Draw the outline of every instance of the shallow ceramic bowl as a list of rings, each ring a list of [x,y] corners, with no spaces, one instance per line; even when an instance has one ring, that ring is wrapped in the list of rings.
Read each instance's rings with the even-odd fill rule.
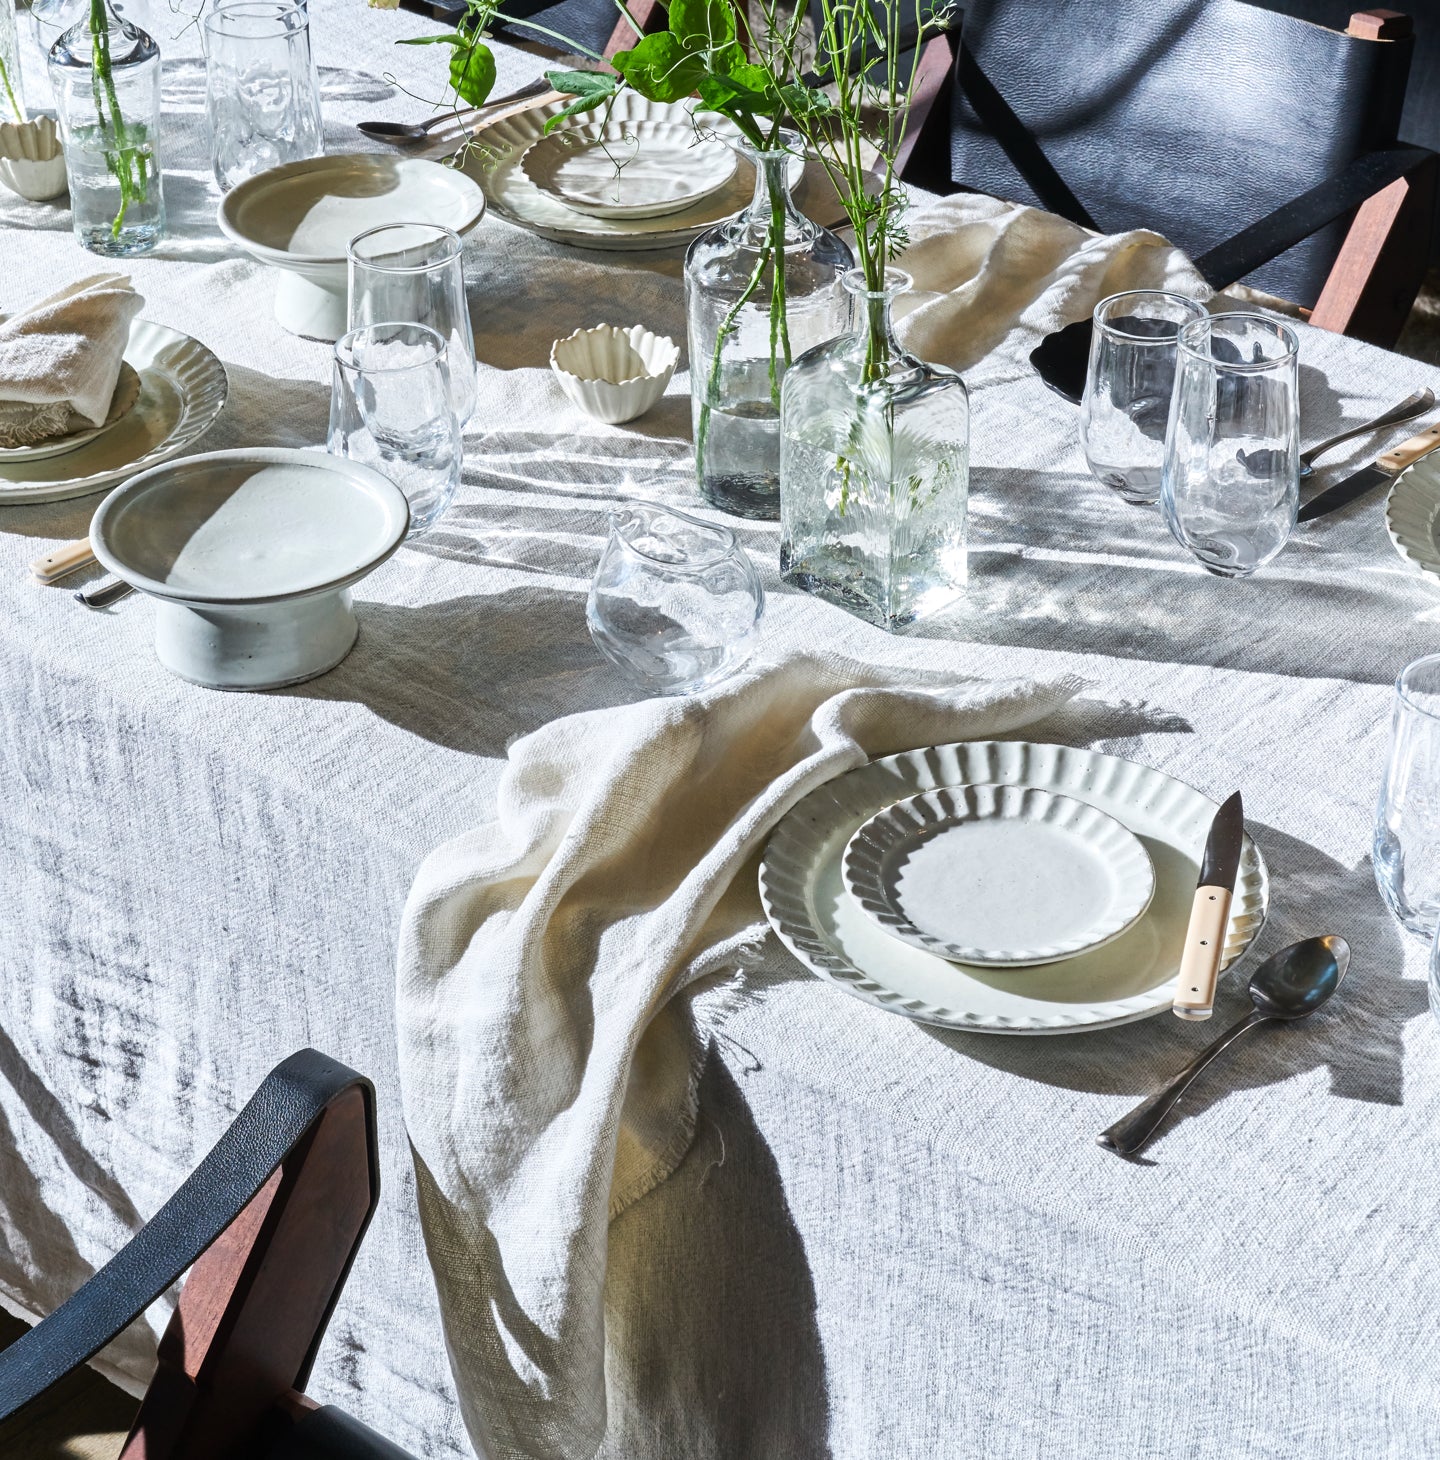
[[[641,326],[623,327],[605,325],[578,331],[552,345],[551,366],[567,396],[590,416],[609,424],[620,424],[644,414],[662,397],[677,365],[679,348],[671,338],[658,335]]]
[[[90,541],[103,566],[156,600],[156,651],[163,666],[184,679],[215,689],[259,689],[299,683],[332,669],[349,652],[358,631],[349,588],[394,554],[410,526],[406,497],[389,479],[364,465],[314,451],[275,448],[222,451],[189,457],[139,473],[106,497],[92,520]]]
[[[363,153],[306,159],[272,168],[240,183],[221,202],[218,213],[220,231],[258,260],[281,270],[275,301],[276,318],[291,333],[332,342],[347,328],[347,247],[356,234],[387,223],[440,224],[463,236],[475,228],[485,213],[485,196],[477,184],[458,170],[427,160]]]
[[[47,201],[66,193],[67,175],[62,146],[54,120],[49,117],[41,117],[22,123],[0,123],[0,182],[20,196],[32,201]]]

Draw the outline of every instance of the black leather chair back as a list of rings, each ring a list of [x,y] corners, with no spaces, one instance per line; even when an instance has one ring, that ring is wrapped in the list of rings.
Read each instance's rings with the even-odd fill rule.
[[[952,97],[950,174],[955,185],[1046,208],[1104,232],[1151,227],[1194,258],[1335,173],[1359,154],[1395,142],[1414,42],[1362,40],[1238,0],[966,0],[962,48]],[[1245,282],[1292,301],[1313,306],[1345,237],[1343,219],[1251,274]]]

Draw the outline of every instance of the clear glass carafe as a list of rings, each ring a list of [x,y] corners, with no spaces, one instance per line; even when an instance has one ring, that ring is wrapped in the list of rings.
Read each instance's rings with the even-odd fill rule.
[[[845,274],[843,285],[856,301],[852,332],[797,359],[784,379],[781,414],[781,569],[786,580],[890,631],[943,609],[962,595],[966,584],[970,413],[967,387],[956,372],[924,362],[906,352],[893,336],[892,301],[911,284],[907,275],[887,269],[882,290],[870,290],[861,269]]]
[[[698,478],[701,494],[714,506],[741,517],[772,520],[779,516],[779,409],[781,380],[792,359],[845,331],[850,302],[838,282],[854,261],[847,244],[797,211],[790,192],[789,170],[803,150],[798,135],[782,132],[779,148],[763,151],[737,144],[756,171],[753,202],[737,217],[711,228],[692,243],[686,255],[685,272],[692,407]]]
[[[161,64],[159,48],[148,33],[120,15],[106,0],[92,0],[87,13],[60,36],[49,53],[49,69],[64,144],[75,236],[85,248],[104,255],[125,256],[148,252],[165,236],[165,208],[158,150]]]

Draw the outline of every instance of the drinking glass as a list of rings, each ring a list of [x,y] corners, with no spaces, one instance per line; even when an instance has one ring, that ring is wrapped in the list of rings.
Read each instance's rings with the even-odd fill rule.
[[[1091,474],[1130,504],[1153,505],[1159,498],[1166,432],[1176,370],[1176,341],[1182,327],[1206,314],[1203,304],[1178,294],[1159,290],[1139,290],[1112,295],[1096,305],[1087,379],[1081,405],[1081,442]]]
[[[1440,919],[1440,654],[1416,660],[1404,669],[1396,681],[1388,762],[1376,812],[1373,859],[1378,888],[1391,911],[1407,930],[1429,936]]]
[[[207,104],[213,172],[220,189],[227,190],[250,176],[287,162],[318,156],[323,152],[323,132],[318,78],[311,49],[307,9],[291,0],[228,0],[204,16]]]
[[[349,331],[334,346],[328,450],[333,454],[367,464],[392,480],[404,493],[411,507],[410,538],[432,527],[446,511],[458,487],[463,457],[460,427],[453,408],[445,342],[433,329],[406,322],[385,322]]]
[[[641,687],[658,694],[687,694],[715,683],[741,667],[752,655],[764,608],[764,593],[753,565],[730,529],[657,504],[635,501],[611,514],[609,537],[588,596],[587,620],[593,641],[606,658]]]
[[[1273,559],[1282,549],[1295,524],[1299,483],[1298,396],[1298,340],[1292,327],[1258,314],[1240,312],[1205,316],[1184,326],[1178,336],[1178,361],[1164,456],[1160,504],[1172,534],[1210,571],[1224,577],[1245,577]]]
[[[350,329],[382,321],[408,321],[429,326],[446,340],[456,414],[463,428],[473,413],[476,395],[475,351],[462,269],[462,241],[452,230],[438,225],[399,223],[371,228],[352,239],[348,248],[348,322]]]

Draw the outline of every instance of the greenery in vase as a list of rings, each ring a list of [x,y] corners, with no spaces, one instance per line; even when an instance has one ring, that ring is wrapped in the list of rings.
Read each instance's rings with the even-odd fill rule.
[[[148,134],[145,126],[128,123],[123,115],[114,79],[110,47],[110,19],[105,0],[91,0],[88,24],[92,42],[91,85],[98,126],[107,168],[116,179],[120,194],[120,204],[111,226],[112,237],[119,238],[130,203],[142,204],[146,201],[152,163],[147,144]]]
[[[19,101],[3,55],[0,55],[0,87],[2,87],[6,102],[17,123],[24,123],[25,115]]]

